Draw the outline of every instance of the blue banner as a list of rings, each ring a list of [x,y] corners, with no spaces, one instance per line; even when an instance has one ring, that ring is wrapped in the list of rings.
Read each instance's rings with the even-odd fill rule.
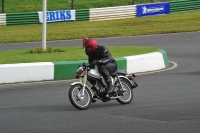
[[[46,11],[46,22],[50,22],[65,21],[71,21],[75,20],[75,10],[60,10],[56,11]],[[39,18],[40,23],[43,23],[43,12],[41,11],[38,12]]]
[[[162,2],[158,3],[144,4],[141,4],[137,5],[137,17],[149,16],[160,15],[165,14],[169,14],[170,12],[170,3],[168,2]]]

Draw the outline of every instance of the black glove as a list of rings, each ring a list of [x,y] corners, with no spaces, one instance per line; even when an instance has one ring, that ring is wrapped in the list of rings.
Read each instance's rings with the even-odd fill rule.
[[[98,60],[95,60],[89,64],[92,66],[97,65],[98,64]]]

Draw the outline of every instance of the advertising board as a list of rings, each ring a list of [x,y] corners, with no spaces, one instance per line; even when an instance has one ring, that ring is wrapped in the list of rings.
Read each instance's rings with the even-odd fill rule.
[[[159,3],[155,3],[145,4],[141,4],[137,5],[137,17],[149,16],[160,15],[165,14],[169,14],[170,12],[170,3],[168,2],[161,2]]]

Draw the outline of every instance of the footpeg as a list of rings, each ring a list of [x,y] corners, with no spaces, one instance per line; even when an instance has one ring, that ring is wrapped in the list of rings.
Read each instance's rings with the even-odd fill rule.
[[[92,103],[95,103],[97,101],[94,99],[92,99]]]

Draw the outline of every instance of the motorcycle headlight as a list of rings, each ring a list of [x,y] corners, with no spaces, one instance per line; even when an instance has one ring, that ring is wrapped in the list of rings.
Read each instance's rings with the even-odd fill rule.
[[[78,68],[76,73],[78,74],[76,75],[81,75],[84,71],[83,67],[80,67]]]

